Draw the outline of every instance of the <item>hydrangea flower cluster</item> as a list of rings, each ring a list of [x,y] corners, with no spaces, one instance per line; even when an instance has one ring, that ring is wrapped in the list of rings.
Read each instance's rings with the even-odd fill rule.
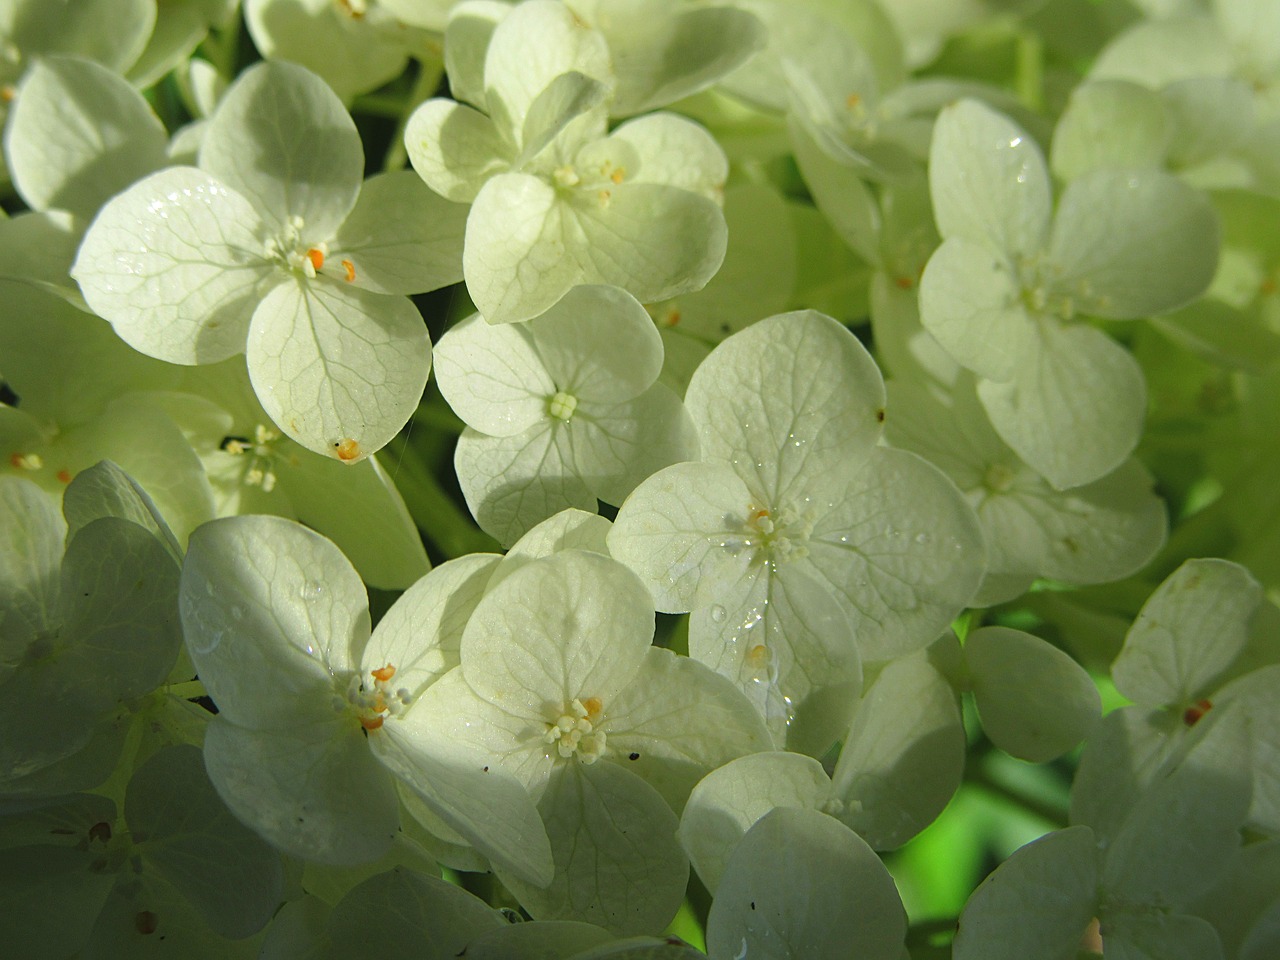
[[[1280,16],[1270,0],[275,0],[11,0],[0,8],[0,445],[0,955],[19,959],[408,957],[567,960],[1061,960],[1065,957],[1266,960],[1280,954],[1280,362]]]

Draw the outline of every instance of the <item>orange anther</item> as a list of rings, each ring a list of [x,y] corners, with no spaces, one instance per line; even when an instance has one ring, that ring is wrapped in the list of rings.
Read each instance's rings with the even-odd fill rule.
[[[1277,289],[1277,283],[1275,279],[1270,276],[1262,281],[1260,288],[1260,292],[1265,295],[1275,293]]]
[[[358,458],[361,452],[359,442],[353,439],[347,438],[335,443],[334,445],[337,457],[344,462],[348,462]]]
[[[770,515],[768,509],[762,509],[755,512],[752,518],[753,520],[757,520],[768,517]]]
[[[1183,716],[1184,723],[1188,726],[1192,726],[1200,720],[1211,709],[1213,705],[1211,701],[1207,699],[1202,699],[1197,701],[1185,710]]]
[[[15,469],[21,469],[23,466],[24,455],[19,452],[12,452],[9,459],[11,466]]]
[[[384,717],[380,715],[369,717],[360,717],[360,724],[365,730],[370,731],[379,729],[384,724]]]
[[[611,181],[616,184],[621,184],[625,177],[625,168],[618,167],[610,176]]]
[[[897,277],[895,280],[895,285],[901,289],[911,289],[913,285],[913,280],[908,277]]]
[[[594,718],[600,714],[603,708],[602,700],[597,697],[591,697],[581,702],[587,711],[589,718]]]
[[[7,85],[0,86],[0,102],[9,103],[15,99],[16,91],[14,86],[5,84]]]
[[[322,269],[325,261],[325,255],[323,251],[318,248],[314,247],[308,250],[306,255],[315,270],[318,271]]]
[[[68,484],[71,482],[72,478],[70,471],[64,468],[56,472],[56,477],[61,483]]]
[[[746,658],[749,664],[754,667],[758,667],[767,662],[767,657],[768,651],[766,645],[760,644],[751,648],[747,653]]]
[[[383,667],[372,670],[371,673],[376,680],[384,682],[388,681],[396,674],[396,669],[392,664],[388,664]]]
[[[356,274],[355,267],[352,261],[348,259],[342,259],[341,264],[345,272],[345,278],[348,283],[353,282]]]
[[[848,108],[853,109],[858,107],[861,103],[862,98],[861,98],[860,94],[856,93],[850,93],[846,98],[846,104]]]

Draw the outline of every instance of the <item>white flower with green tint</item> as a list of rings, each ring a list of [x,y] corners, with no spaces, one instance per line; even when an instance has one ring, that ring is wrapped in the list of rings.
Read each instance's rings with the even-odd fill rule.
[[[661,338],[642,306],[631,295],[614,287],[584,286],[573,289],[546,313],[524,324],[493,326],[475,314],[444,335],[436,349],[436,375],[442,394],[468,427],[459,440],[455,460],[462,492],[481,527],[507,545],[560,509],[572,507],[594,512],[597,499],[616,505],[643,479],[658,469],[696,455],[696,438],[679,398],[668,386],[656,383],[664,359]]]
[[[822,754],[843,731],[861,684],[861,661],[896,657],[931,643],[972,596],[982,576],[984,550],[977,520],[952,483],[941,472],[915,455],[878,446],[886,413],[883,381],[873,360],[853,335],[830,318],[812,311],[771,316],[732,336],[712,351],[693,376],[684,400],[699,432],[701,460],[668,467],[642,483],[623,505],[608,541],[612,553],[639,573],[661,611],[691,611],[690,654],[732,680],[756,703],[778,743]]]
[[[138,183],[106,205],[88,231],[73,270],[89,304],[134,348],[172,363],[213,363],[244,352],[251,380],[266,412],[282,431],[308,448],[351,463],[383,446],[407,420],[420,399],[430,365],[430,343],[420,314],[405,296],[456,281],[463,210],[434,197],[409,173],[386,174],[362,183],[363,154],[357,129],[329,87],[301,67],[269,62],[246,71],[226,95],[206,130],[197,168],[172,166]]]
[[[440,39],[409,27],[397,17],[396,5],[371,0],[245,0],[244,19],[257,48],[265,58],[285,60],[302,65],[322,77],[344,101],[390,82],[402,73],[412,53],[426,54],[433,45],[438,59]]]
[[[1054,213],[1049,175],[1039,147],[1010,120],[975,101],[964,100],[943,110],[934,129],[929,170],[935,217],[943,242],[927,264],[920,286],[920,313],[924,326],[956,361],[979,376],[978,395],[997,433],[1026,462],[1059,490],[1082,485],[1114,471],[1130,455],[1140,435],[1146,400],[1142,374],[1129,353],[1095,327],[1077,321],[1081,318],[1130,319],[1174,310],[1203,292],[1212,277],[1217,261],[1218,225],[1207,198],[1168,174],[1153,170],[1097,171],[1068,185]]]
[[[115,466],[103,464],[85,472],[67,487],[62,516],[49,496],[25,478],[0,476],[0,678],[0,794],[33,795],[64,793],[96,787],[113,765],[122,741],[109,736],[116,713],[163,682],[177,658],[181,640],[177,615],[178,560],[176,543],[148,499]]]
[[[1152,477],[1138,460],[1131,458],[1102,479],[1065,491],[1057,490],[1021,460],[996,434],[974,392],[972,378],[965,376],[945,400],[918,384],[890,381],[889,389],[894,416],[887,423],[887,437],[895,445],[919,454],[942,469],[965,495],[982,523],[988,550],[988,573],[974,605],[988,605],[1020,595],[1036,578],[1045,577],[1077,585],[1118,580],[1139,570],[1164,543],[1166,523],[1164,503],[1152,492]]]
[[[493,5],[461,4],[446,31],[446,59],[457,102],[433,98],[413,113],[406,131],[406,146],[415,169],[431,188],[450,200],[472,203],[467,222],[463,267],[468,290],[480,313],[492,324],[524,320],[541,314],[578,283],[619,285],[643,302],[667,299],[703,287],[723,260],[727,233],[719,204],[728,164],[715,140],[697,124],[672,114],[649,114],[608,131],[608,105],[615,79],[606,40],[563,5],[549,0],[530,0],[501,15]]]
[[[531,884],[546,884],[552,872],[546,837],[529,796],[514,778],[488,768],[482,755],[455,742],[426,742],[416,735],[410,719],[422,713],[418,702],[447,666],[448,654],[440,649],[441,633],[418,602],[418,593],[435,590],[430,576],[405,594],[371,635],[365,590],[354,570],[332,543],[295,523],[275,517],[240,517],[214,521],[193,534],[182,578],[181,609],[188,650],[204,685],[220,710],[205,737],[205,763],[220,795],[236,815],[283,851],[321,863],[345,865],[374,861],[391,846],[399,825],[398,781],[436,816],[484,854]]]
[[[537,798],[551,841],[557,876],[542,891],[500,869],[503,879],[535,918],[587,920],[624,934],[662,929],[682,899],[688,863],[675,838],[676,816],[697,779],[731,758],[767,747],[768,737],[749,703],[729,683],[694,661],[653,646],[653,608],[648,592],[635,575],[607,556],[570,549],[524,564],[489,590],[468,620],[460,645],[461,664],[427,692],[422,708],[408,715],[407,722],[427,736],[485,752],[495,767],[516,775]]]

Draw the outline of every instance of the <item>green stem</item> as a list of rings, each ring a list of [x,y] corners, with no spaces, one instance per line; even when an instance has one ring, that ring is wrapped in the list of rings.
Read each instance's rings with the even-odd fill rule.
[[[1044,59],[1043,42],[1037,34],[1025,30],[1020,32],[1015,46],[1016,66],[1015,72],[1017,91],[1020,100],[1034,111],[1044,112]]]
[[[167,693],[184,700],[191,700],[206,696],[207,692],[202,682],[197,679],[168,685],[165,689]]]
[[[384,159],[383,171],[403,170],[408,162],[407,151],[405,145],[405,132],[409,118],[419,105],[431,96],[438,87],[443,75],[443,61],[433,60],[429,62],[419,61],[418,75],[407,104],[402,105],[399,115],[396,129]]]

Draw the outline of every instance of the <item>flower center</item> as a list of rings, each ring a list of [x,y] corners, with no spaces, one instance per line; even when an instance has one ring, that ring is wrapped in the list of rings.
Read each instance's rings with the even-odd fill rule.
[[[802,558],[808,555],[809,550],[807,542],[812,532],[815,519],[811,510],[801,513],[785,508],[774,511],[766,507],[758,508],[753,505],[748,508],[748,517],[744,530],[748,544],[755,544],[758,558],[772,565]]]
[[[542,742],[554,747],[561,758],[568,759],[576,754],[582,762],[591,764],[604,755],[606,747],[606,734],[600,727],[604,720],[602,701],[596,696],[585,700],[575,699],[561,706],[558,717],[548,723]]]
[[[575,413],[578,403],[577,397],[563,391],[559,391],[548,400],[548,411],[551,416],[564,422],[569,422]]]
[[[281,436],[279,432],[260,424],[255,427],[253,439],[236,436],[225,437],[220,445],[220,449],[236,457],[246,458],[242,481],[244,485],[261,487],[264,492],[270,493],[276,485],[277,477],[274,468],[278,454],[274,448]]]
[[[381,728],[387,716],[397,716],[403,713],[413,701],[412,693],[405,687],[393,688],[392,681],[396,673],[396,668],[392,663],[369,671],[367,679],[359,675],[354,675],[349,683],[345,702],[354,708],[360,724],[367,732]],[[346,709],[336,698],[335,710]]]
[[[353,260],[343,258],[335,264],[329,257],[329,248],[326,242],[310,243],[304,240],[305,221],[296,215],[290,217],[279,235],[268,240],[265,245],[265,256],[292,273],[314,279],[320,271],[352,283],[357,275]]]
[[[996,463],[989,466],[983,477],[983,483],[986,488],[993,493],[1004,493],[1011,489],[1016,478],[1014,470],[1005,463]]]

